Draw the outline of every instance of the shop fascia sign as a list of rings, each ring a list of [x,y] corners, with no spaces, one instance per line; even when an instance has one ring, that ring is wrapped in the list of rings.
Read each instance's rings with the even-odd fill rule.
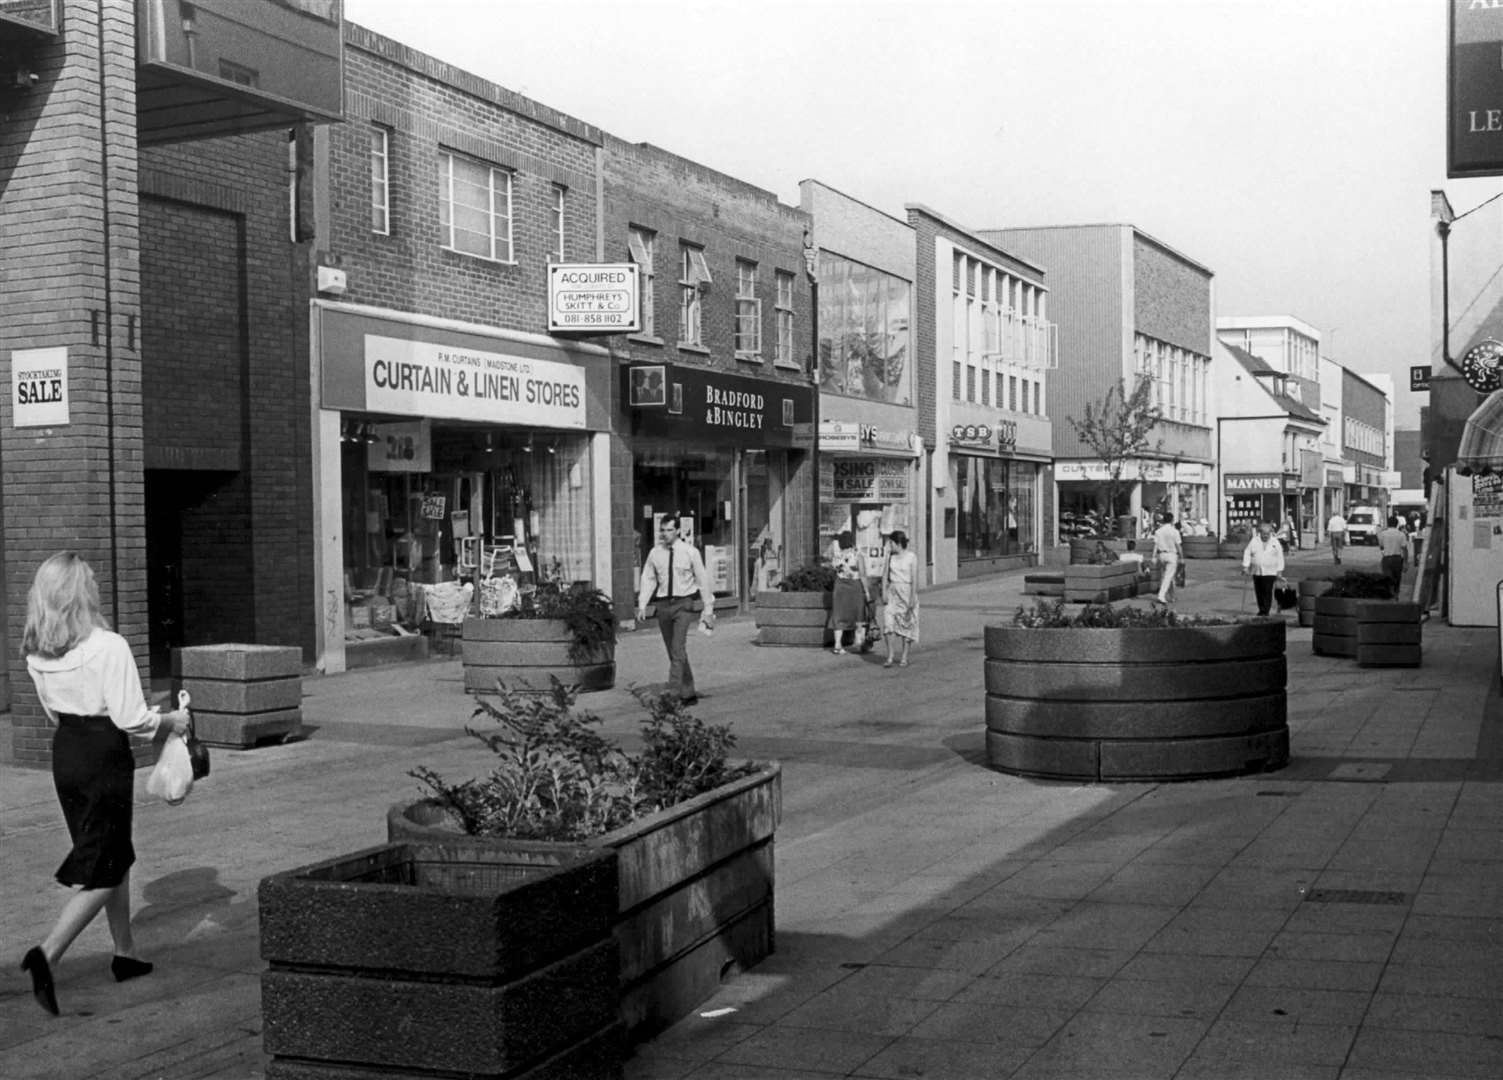
[[[368,334],[364,338],[365,410],[372,412],[559,428],[586,428],[586,376],[583,369],[564,363]]]
[[[850,452],[873,451],[899,452],[908,456],[914,453],[913,432],[885,430],[874,425],[847,421],[821,421],[819,428],[819,442],[821,450]]]
[[[1055,463],[1055,480],[1060,481],[1109,481],[1112,472],[1105,461],[1091,461],[1059,461]],[[1144,462],[1130,461],[1123,464],[1120,480],[1132,482],[1141,481],[1153,483],[1169,482],[1175,478],[1173,463],[1160,461],[1150,461]],[[1188,481],[1187,477],[1179,478]]]
[[[1010,450],[1016,448],[1017,436],[1017,426],[1014,421],[1002,419],[993,424],[956,424],[952,426],[949,436],[950,445],[956,447],[996,450]]]
[[[690,427],[712,437],[722,437],[743,445],[793,445],[797,425],[812,423],[813,388],[805,385],[737,376],[685,365],[636,365],[627,368],[627,401],[636,416],[651,424]]]
[[[640,295],[639,268],[634,262],[614,264],[548,264],[548,332],[607,334],[640,331],[639,299]]]
[[[1286,490],[1294,490],[1298,481],[1294,478],[1287,478],[1281,473],[1273,474],[1228,474],[1223,478],[1226,492],[1269,493],[1281,493]]]

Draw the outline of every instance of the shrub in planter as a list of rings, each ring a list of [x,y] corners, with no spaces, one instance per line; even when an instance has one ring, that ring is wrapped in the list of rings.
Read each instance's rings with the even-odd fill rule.
[[[780,809],[780,770],[777,763],[749,764],[730,761],[735,739],[727,727],[701,723],[673,696],[632,690],[649,715],[642,725],[643,750],[630,755],[599,736],[594,715],[576,709],[574,692],[558,683],[544,699],[503,691],[495,703],[483,699],[473,715],[494,720],[495,728],[471,732],[496,754],[497,763],[490,775],[453,784],[425,767],[413,771],[432,797],[392,807],[387,832],[392,841],[499,846],[555,853],[581,845],[614,850],[618,857],[617,913],[612,932],[622,955],[619,990],[623,1023],[638,1038],[680,1017],[713,992],[725,972],[753,965],[773,951],[773,836]]]
[[[830,623],[835,575],[834,568],[823,560],[798,567],[785,576],[776,590],[758,592],[756,600],[757,645],[822,647],[832,645],[835,640]]]
[[[1185,779],[1279,768],[1288,762],[1285,632],[1282,620],[1255,619],[1242,621],[1107,604],[1089,604],[1075,612],[1056,602],[1017,610],[1011,625],[985,627],[987,762],[998,770],[1036,776],[1100,780]]]
[[[491,693],[499,679],[517,689],[546,691],[552,677],[587,690],[604,689],[614,685],[614,651],[618,624],[609,596],[588,582],[565,583],[556,579],[540,582],[536,589],[518,594],[517,602],[502,614],[466,619],[462,633],[465,686],[472,693]]]

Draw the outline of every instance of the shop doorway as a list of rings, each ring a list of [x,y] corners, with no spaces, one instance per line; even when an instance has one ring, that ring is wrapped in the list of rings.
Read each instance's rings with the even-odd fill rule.
[[[172,648],[253,639],[254,583],[248,498],[242,473],[187,470],[145,470],[145,492],[148,629],[150,675],[153,680],[170,679]]]
[[[786,540],[782,495],[786,479],[784,472],[785,456],[761,450],[747,450],[743,456],[743,478],[741,519],[746,540],[743,587],[746,596],[753,597],[759,592],[776,589],[786,570],[785,562]]]

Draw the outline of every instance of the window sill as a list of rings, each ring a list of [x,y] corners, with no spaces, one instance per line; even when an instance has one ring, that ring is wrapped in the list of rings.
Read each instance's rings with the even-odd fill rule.
[[[779,369],[802,372],[804,370],[801,365],[794,361],[780,360],[774,360],[774,366]]]
[[[635,343],[650,345],[660,347],[664,345],[664,340],[651,334],[627,334],[628,341]]]
[[[694,343],[684,342],[678,342],[677,347],[680,352],[690,353],[705,356],[711,356],[711,350],[703,346]]]
[[[459,257],[473,260],[495,266],[514,267],[520,265],[515,259],[509,260],[497,259],[441,245],[441,251]]]

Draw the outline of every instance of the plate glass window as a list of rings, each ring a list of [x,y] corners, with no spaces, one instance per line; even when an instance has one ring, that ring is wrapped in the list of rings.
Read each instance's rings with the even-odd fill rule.
[[[513,262],[512,221],[512,177],[508,171],[445,151],[439,155],[439,176],[442,246],[448,249],[496,261]]]
[[[629,231],[628,244],[630,258],[637,264],[639,271],[641,336],[655,337],[654,300],[654,268],[655,234],[648,230],[632,226]]]
[[[378,234],[390,235],[389,209],[389,134],[384,128],[374,127],[370,129],[371,197],[371,231]]]
[[[758,268],[755,263],[738,259],[736,264],[737,274],[736,313],[734,351],[739,359],[760,359],[761,349],[761,300],[756,296]]]

